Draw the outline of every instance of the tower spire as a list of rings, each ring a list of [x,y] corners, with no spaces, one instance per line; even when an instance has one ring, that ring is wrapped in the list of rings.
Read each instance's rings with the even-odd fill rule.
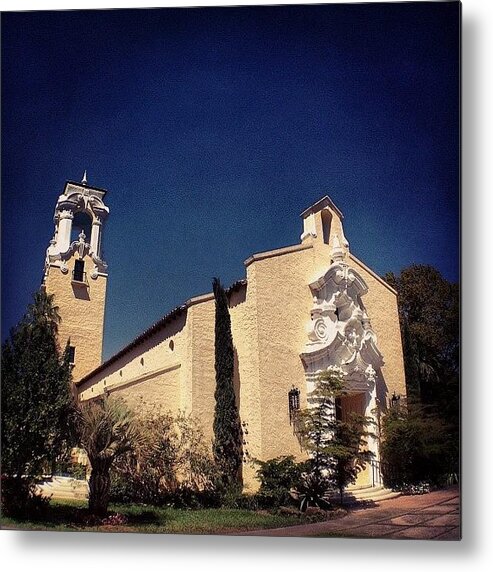
[[[81,182],[83,185],[87,185],[87,170],[84,170],[83,178],[82,178]]]

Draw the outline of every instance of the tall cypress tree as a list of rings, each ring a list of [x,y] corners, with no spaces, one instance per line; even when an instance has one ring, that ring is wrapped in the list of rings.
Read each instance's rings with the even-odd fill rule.
[[[242,455],[241,454],[241,429],[239,415],[236,403],[233,381],[234,373],[234,352],[228,301],[226,293],[218,278],[213,278],[213,289],[215,300],[215,360],[216,382],[215,398],[216,402],[214,421],[214,456],[217,464],[221,471],[223,484],[227,489],[239,484]]]

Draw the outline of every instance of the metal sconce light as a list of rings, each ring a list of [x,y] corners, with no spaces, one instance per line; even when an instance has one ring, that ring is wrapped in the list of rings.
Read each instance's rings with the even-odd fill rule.
[[[399,402],[401,397],[400,395],[396,395],[395,391],[394,390],[391,400],[391,407],[398,405]]]
[[[289,412],[290,424],[292,424],[297,412],[300,408],[300,390],[293,386],[291,390],[288,393],[288,402]]]

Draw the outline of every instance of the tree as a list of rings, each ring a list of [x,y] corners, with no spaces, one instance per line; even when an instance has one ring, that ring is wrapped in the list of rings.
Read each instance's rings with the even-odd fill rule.
[[[424,480],[436,485],[444,484],[446,478],[457,470],[455,444],[450,438],[450,429],[440,416],[423,410],[423,406],[416,403],[410,403],[406,406],[401,405],[391,407],[386,413],[383,419],[382,430],[383,441],[381,447],[381,455],[384,481],[387,486],[394,488],[418,484]]]
[[[234,352],[228,301],[226,293],[218,278],[213,278],[213,289],[215,300],[215,361],[216,381],[215,398],[216,402],[213,429],[214,433],[214,440],[213,451],[216,462],[222,473],[222,484],[227,488],[238,486],[240,480],[242,435],[233,382],[234,374]]]
[[[448,459],[443,465],[443,470],[447,469],[454,474],[459,473],[460,421],[460,405],[459,290],[458,284],[450,283],[433,267],[424,265],[413,265],[402,270],[399,276],[387,273],[386,280],[398,291],[398,305],[403,344],[408,401],[412,409],[410,416],[401,420],[399,427],[410,423],[416,431],[418,426],[417,419],[421,416],[423,425],[429,424],[430,430],[425,440],[421,439],[416,440],[413,446],[422,445],[428,447],[430,436],[435,436],[441,443],[440,432],[436,430],[438,424],[445,425],[448,438],[446,448]],[[426,457],[428,452],[422,451],[421,455]],[[389,421],[396,421],[391,415]],[[420,465],[426,470],[426,463]]]
[[[436,398],[444,378],[456,378],[458,387],[459,361],[459,285],[448,282],[433,266],[423,265],[412,265],[402,270],[399,276],[390,273],[385,276],[386,281],[397,290],[399,314],[403,343],[406,379],[408,396],[421,399],[424,403],[432,403]]]
[[[3,482],[2,493],[4,508],[9,507],[9,493],[17,497],[18,509],[26,508],[34,492],[34,479],[49,471],[57,459],[69,450],[72,435],[71,424],[74,403],[71,387],[71,375],[67,347],[62,355],[57,340],[58,326],[60,319],[57,309],[53,302],[53,295],[49,295],[42,289],[33,296],[33,300],[19,324],[11,331],[9,339],[2,345],[2,383],[1,388],[2,410],[2,468]],[[11,506],[12,511],[16,511],[16,506]]]
[[[78,426],[80,443],[86,452],[91,466],[91,472],[89,480],[89,510],[91,514],[102,517],[107,514],[111,484],[110,469],[114,460],[137,445],[141,437],[136,417],[121,399],[104,396],[90,401],[80,403],[78,409]]]
[[[352,412],[344,420],[336,418],[335,409],[335,400],[342,397],[347,393],[345,389],[345,371],[335,366],[331,366],[317,377],[315,388],[309,396],[313,404],[298,415],[298,432],[303,446],[310,456],[310,470],[307,476],[302,497],[306,505],[309,501],[320,506],[328,487],[332,485],[338,489],[342,503],[344,490],[348,484],[355,482],[357,475],[373,457],[373,453],[366,449],[367,426],[371,423],[371,419]]]

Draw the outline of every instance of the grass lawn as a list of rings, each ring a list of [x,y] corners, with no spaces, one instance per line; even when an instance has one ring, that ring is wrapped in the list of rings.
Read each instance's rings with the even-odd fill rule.
[[[2,517],[0,521],[2,529],[68,531],[164,533],[175,534],[217,534],[288,526],[310,522],[305,517],[271,514],[265,511],[253,511],[227,508],[191,510],[135,505],[110,505],[110,512],[116,512],[125,515],[129,522],[125,524],[92,526],[85,523],[87,502],[71,500],[52,500],[45,516],[35,520],[20,520]]]

